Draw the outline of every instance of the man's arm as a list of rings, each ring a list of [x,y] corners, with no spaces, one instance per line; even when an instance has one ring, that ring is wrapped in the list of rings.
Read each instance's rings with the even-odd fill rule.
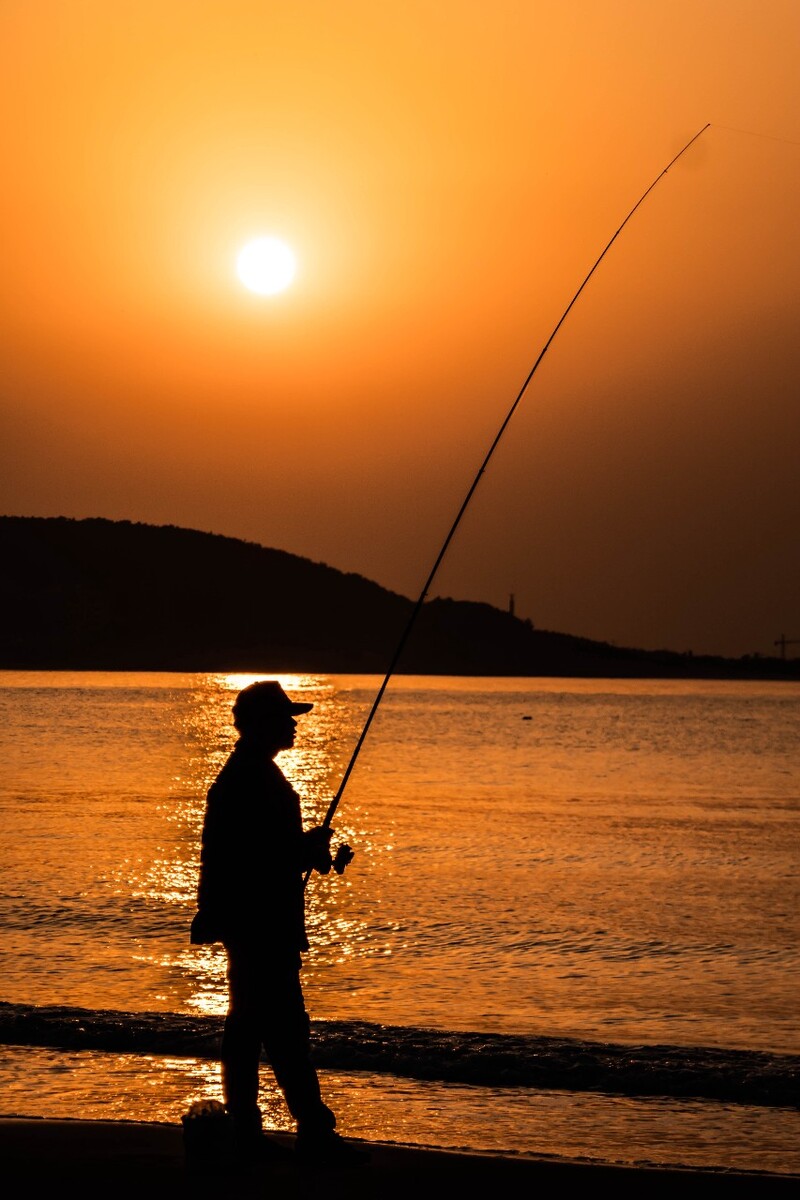
[[[221,924],[218,917],[214,914],[199,908],[192,921],[190,929],[190,944],[195,945],[202,945],[211,944],[222,941],[223,936]]]

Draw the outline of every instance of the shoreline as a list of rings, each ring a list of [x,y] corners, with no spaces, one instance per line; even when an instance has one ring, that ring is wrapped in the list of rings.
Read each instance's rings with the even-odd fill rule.
[[[765,1197],[797,1193],[798,1175],[672,1167],[617,1165],[579,1160],[522,1157],[485,1153],[461,1152],[402,1144],[350,1140],[372,1151],[368,1165],[348,1170],[299,1168],[290,1159],[234,1169],[208,1161],[194,1166],[186,1162],[181,1125],[118,1120],[58,1119],[14,1116],[0,1118],[0,1146],[5,1176],[19,1185],[21,1194],[35,1194],[44,1188],[57,1186],[61,1192],[77,1191],[83,1196],[168,1198],[212,1196],[233,1200],[264,1195],[299,1198],[324,1195],[326,1199],[373,1197],[388,1200],[413,1193],[414,1199],[491,1193],[499,1200],[499,1193],[530,1194],[535,1190],[588,1186],[612,1188],[616,1195],[674,1195],[677,1188],[687,1196]],[[293,1147],[293,1135],[275,1132],[270,1138],[286,1151]]]

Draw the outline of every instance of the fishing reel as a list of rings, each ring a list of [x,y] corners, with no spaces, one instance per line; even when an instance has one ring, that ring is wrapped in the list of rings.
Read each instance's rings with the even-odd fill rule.
[[[342,875],[346,867],[352,860],[354,856],[354,852],[348,844],[341,844],[337,849],[333,858],[327,850],[324,855],[320,857],[314,865],[316,870],[321,874],[325,875],[329,873],[332,867],[337,874]]]
[[[333,869],[337,874],[342,875],[347,865],[351,862],[354,857],[354,852],[348,844],[340,844],[333,859],[332,864]]]

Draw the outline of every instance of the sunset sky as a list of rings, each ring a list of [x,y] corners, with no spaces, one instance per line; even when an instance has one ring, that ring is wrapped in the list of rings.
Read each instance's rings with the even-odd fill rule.
[[[730,654],[773,653],[777,637],[800,638],[800,218],[800,3],[796,0],[346,0],[327,2],[247,0],[4,0],[0,8],[0,82],[3,122],[0,511],[7,514],[97,516],[193,527],[285,548],[415,597],[481,461],[534,360],[593,261],[648,185],[706,121],[712,125],[652,193],[610,252],[554,341],[477,492],[432,593],[508,605],[537,626],[637,646]],[[276,296],[253,295],[236,279],[236,254],[251,237],[280,236],[298,258],[294,284]]]

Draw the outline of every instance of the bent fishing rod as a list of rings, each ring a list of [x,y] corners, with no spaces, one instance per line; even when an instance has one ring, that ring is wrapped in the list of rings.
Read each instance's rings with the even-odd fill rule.
[[[369,730],[435,577],[483,475],[501,439],[549,348],[573,307],[610,249],[630,220],[659,182],[710,126],[709,121],[690,139],[651,183],[614,233],[579,286],[539,353],[488,450],[470,486],[435,560],[406,624],[358,739],[338,789],[329,806],[322,823],[325,828],[330,826]],[[309,869],[304,878],[304,887],[311,873]]]

